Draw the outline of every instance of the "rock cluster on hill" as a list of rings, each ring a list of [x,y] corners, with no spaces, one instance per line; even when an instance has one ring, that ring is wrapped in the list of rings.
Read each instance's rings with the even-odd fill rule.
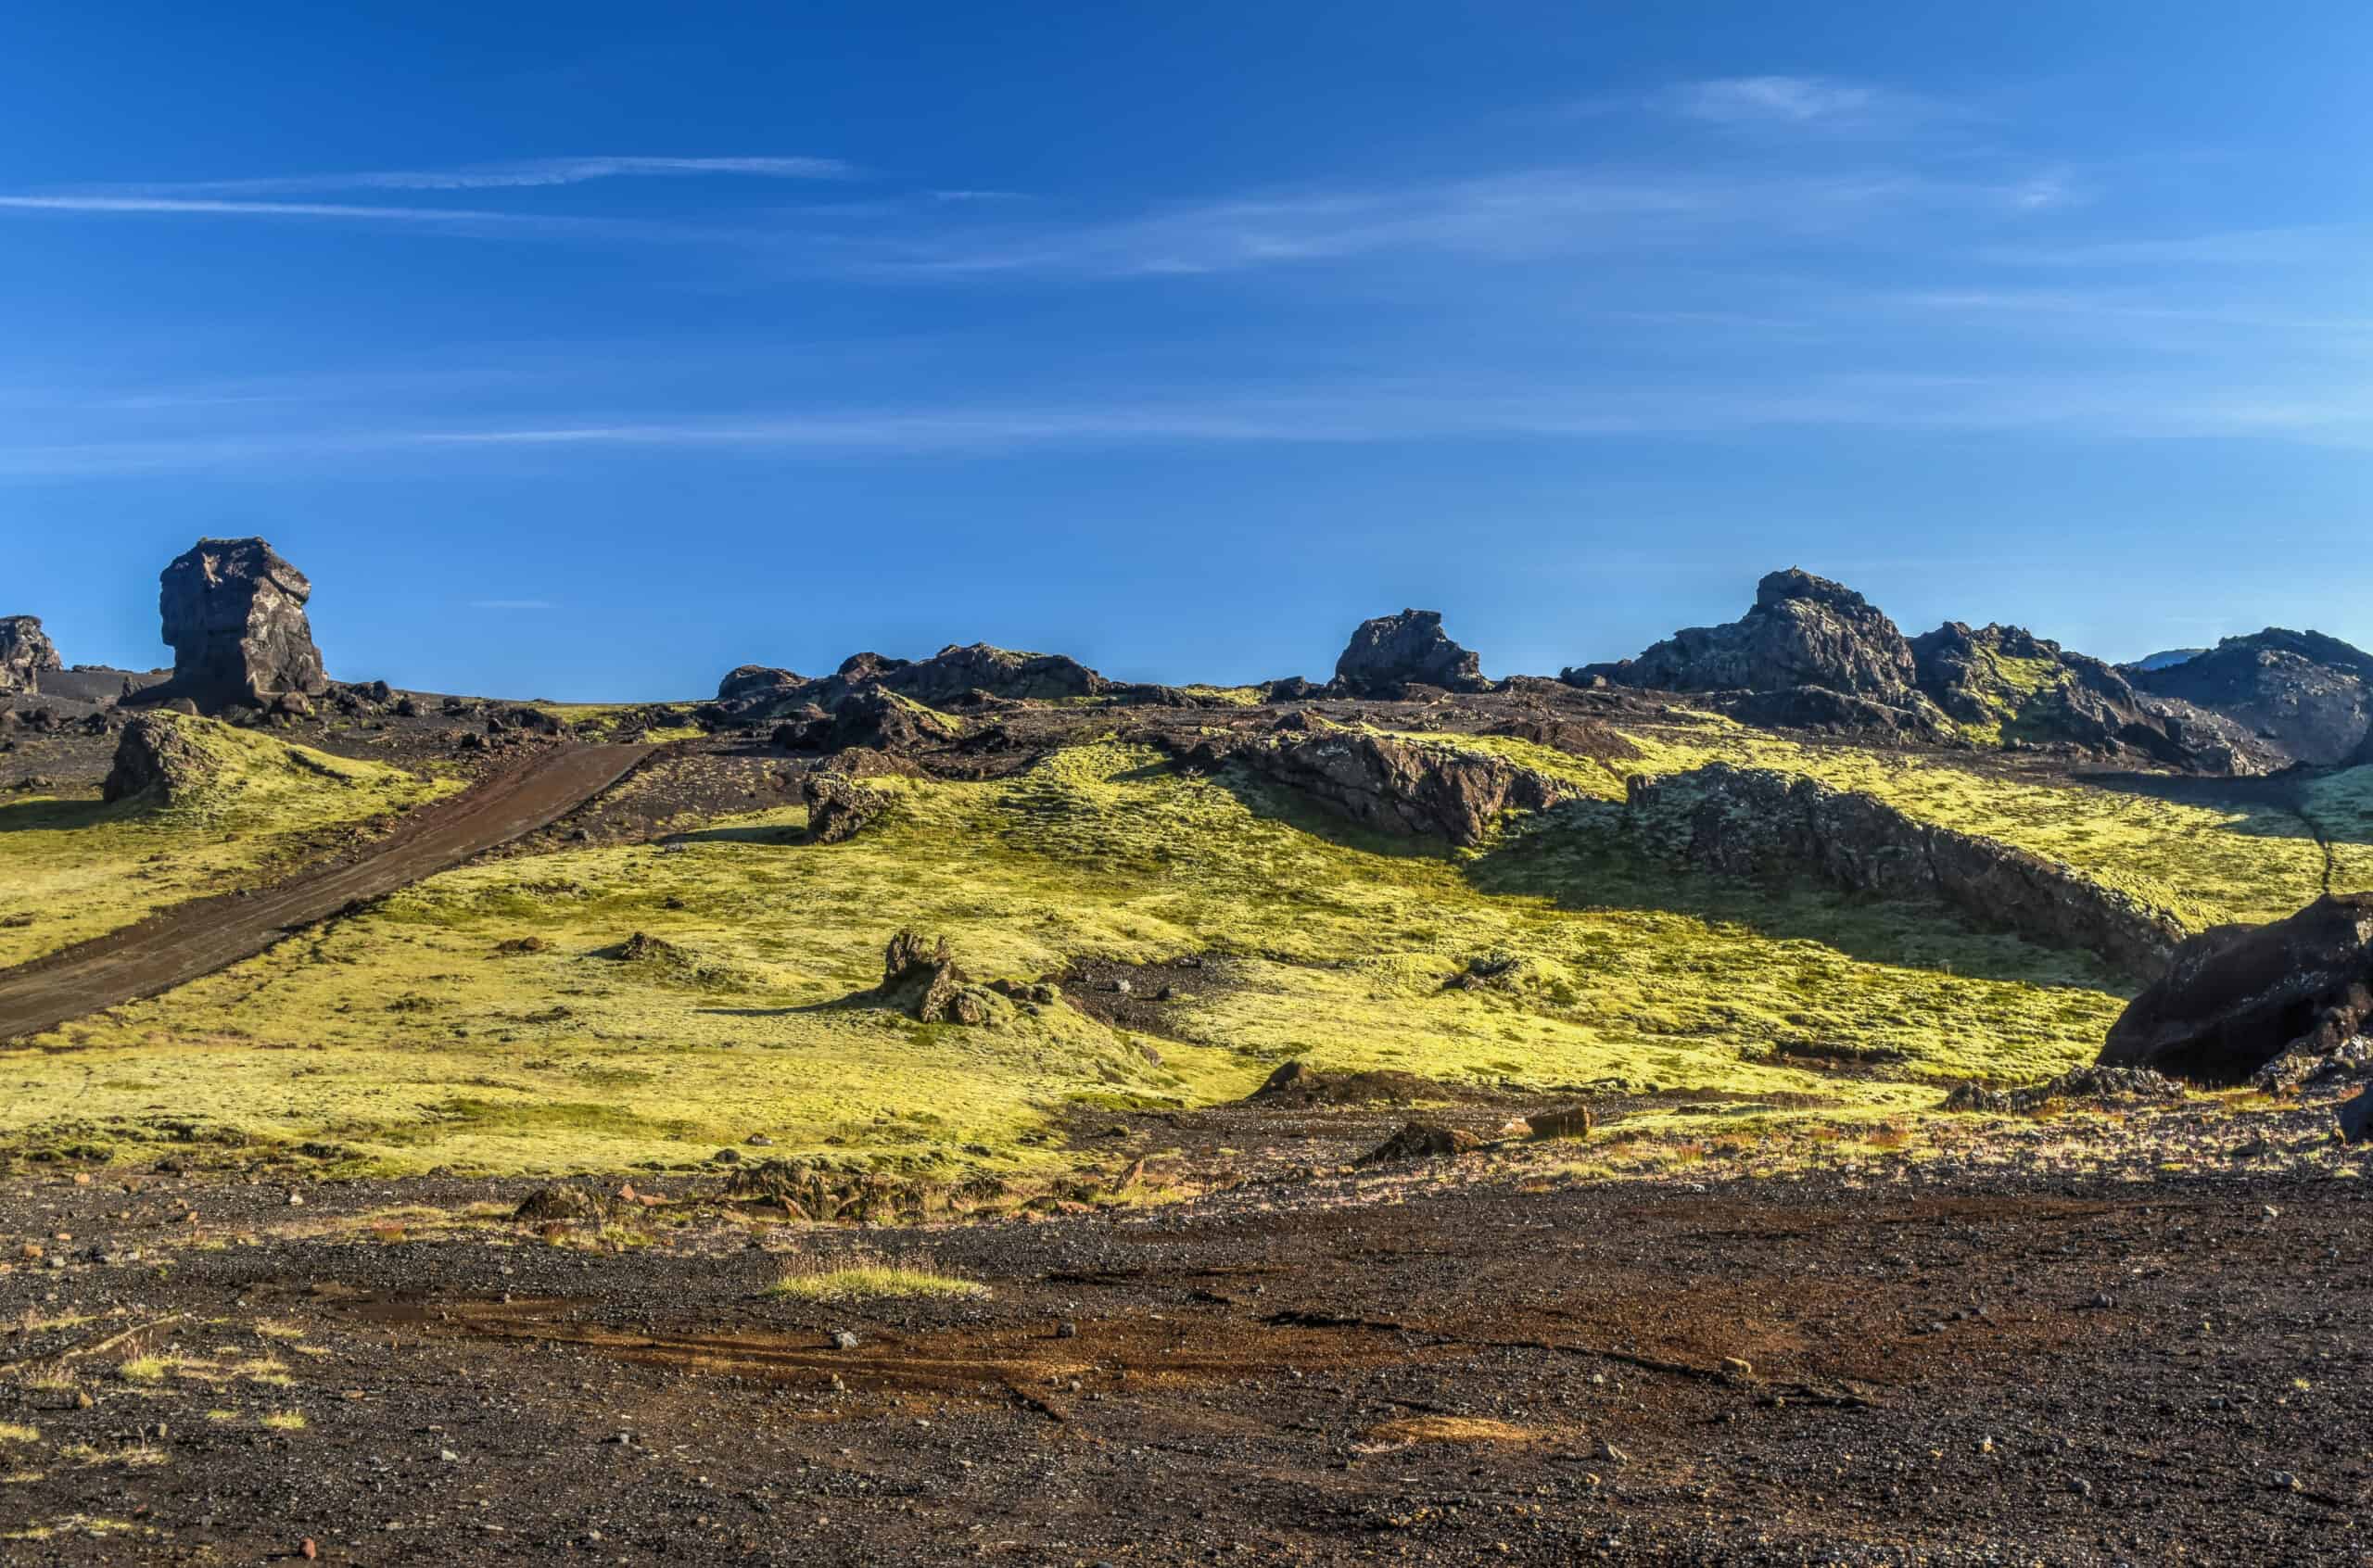
[[[865,652],[851,656],[830,677],[808,678],[785,670],[758,665],[741,665],[722,679],[716,701],[704,711],[717,722],[755,727],[812,709],[819,713],[836,709],[853,694],[889,692],[929,706],[963,705],[983,700],[1050,701],[1094,696],[1141,697],[1146,689],[1110,681],[1066,655],[1021,652],[982,644],[947,647],[928,660],[910,661]]]
[[[1989,838],[1921,822],[1872,796],[1830,788],[1810,778],[1715,763],[1688,773],[1629,780],[1629,808],[1635,823],[1649,841],[1671,845],[1689,862],[1735,877],[1808,872],[1848,891],[1938,899],[1987,928],[2013,932],[2046,944],[2091,951],[2138,979],[2159,975],[2186,932],[2174,917],[2097,882],[2075,869]]]
[[[992,991],[973,984],[957,961],[947,938],[928,939],[911,930],[901,929],[885,947],[883,981],[871,995],[876,1004],[899,1010],[924,1023],[950,1023],[977,1027],[994,1022],[1008,1004]]]
[[[1336,664],[1333,694],[1377,700],[1399,699],[1414,685],[1457,692],[1481,692],[1492,688],[1480,673],[1478,655],[1455,642],[1442,630],[1440,612],[1407,608],[1400,613],[1369,619],[1357,627]]]
[[[62,662],[38,617],[25,615],[0,617],[0,694],[32,694],[39,691],[42,674],[62,669]]]
[[[2009,744],[2064,744],[2098,751],[2128,750],[2156,762],[2215,772],[2258,772],[2250,757],[2238,753],[2235,740],[2206,715],[2178,704],[2153,702],[2138,691],[2125,674],[2102,661],[2072,651],[2019,627],[1991,625],[1979,628],[1951,622],[1911,640],[1920,688],[1948,717],[1979,732],[1997,732]]]
[[[1914,692],[1917,671],[1910,646],[1893,622],[1855,590],[1794,568],[1770,574],[1759,581],[1754,604],[1738,622],[1684,629],[1631,659],[1583,667],[1580,675],[1598,675],[1616,684],[1675,691],[1772,691],[1808,686],[1903,706]]]
[[[1682,692],[1747,693],[1743,716],[1752,722],[1808,727],[1879,729],[1911,735],[1933,735],[1945,727],[1930,701],[1918,689],[1916,664],[1910,645],[1892,621],[1854,590],[1796,568],[1769,574],[1759,581],[1755,602],[1738,622],[1684,629],[1631,659],[1567,670],[1561,678],[1579,686],[1600,680],[1618,685]]]
[[[2364,1075],[2373,1069],[2373,891],[2324,896],[2291,917],[2268,925],[2218,927],[2182,944],[2166,974],[2132,1002],[2113,1027],[2099,1059],[2103,1066],[2148,1068],[2195,1082],[2282,1087],[2329,1074]]]
[[[284,697],[308,698],[324,693],[329,684],[304,611],[312,588],[308,579],[260,538],[205,539],[169,564],[161,575],[160,606],[165,639],[176,651],[171,696],[190,699],[207,712],[237,705],[268,708]]]
[[[1266,736],[1235,733],[1200,739],[1186,755],[1189,765],[1208,768],[1236,762],[1260,777],[1295,790],[1364,826],[1393,833],[1432,835],[1464,847],[1480,843],[1502,814],[1511,810],[1540,811],[1576,797],[1573,785],[1488,752],[1413,742],[1320,723],[1314,727],[1280,727]]]
[[[2166,667],[2137,672],[2134,684],[2156,697],[2176,700],[2225,715],[2262,740],[2285,761],[2322,765],[2354,758],[2373,732],[2373,655],[2325,634],[2269,628],[2257,634],[2224,639],[2214,649]]]

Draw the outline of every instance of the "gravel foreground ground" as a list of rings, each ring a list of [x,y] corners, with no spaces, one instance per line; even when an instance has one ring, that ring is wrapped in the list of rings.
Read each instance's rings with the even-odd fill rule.
[[[1348,1180],[1247,1186],[1174,1206],[915,1229],[818,1228],[715,1202],[713,1180],[661,1182],[579,1226],[511,1219],[529,1183],[434,1181],[309,1186],[112,1175],[16,1178],[0,1186],[9,1271],[0,1277],[0,1558],[13,1563],[980,1562],[2302,1562],[2366,1561],[2368,1213],[2361,1177],[1901,1170],[1890,1179],[1572,1181],[1468,1161],[1354,1188]],[[843,1266],[905,1267],[958,1283],[926,1296],[818,1298]]]

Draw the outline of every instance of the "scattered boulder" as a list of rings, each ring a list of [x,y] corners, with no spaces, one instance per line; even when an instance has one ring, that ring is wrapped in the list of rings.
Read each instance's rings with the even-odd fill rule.
[[[1402,740],[1329,726],[1319,730],[1202,738],[1186,758],[1191,765],[1212,768],[1235,761],[1259,776],[1300,791],[1364,826],[1393,833],[1438,836],[1464,848],[1482,842],[1503,814],[1512,810],[1541,811],[1578,796],[1574,785],[1489,752],[1464,750],[1447,742]]]
[[[1590,1134],[1595,1126],[1593,1115],[1587,1106],[1571,1106],[1531,1114],[1524,1119],[1528,1137],[1535,1141],[1582,1138]]]
[[[0,693],[32,694],[39,691],[41,675],[63,669],[62,662],[55,647],[44,630],[41,619],[30,615],[0,616]]]
[[[2368,1087],[2338,1106],[2336,1115],[2339,1132],[2343,1142],[2351,1144],[2361,1144],[2373,1137],[2373,1087]]]
[[[1305,702],[1326,697],[1328,688],[1299,676],[1264,682],[1257,688],[1262,702],[1270,704],[1291,702]]]
[[[514,1220],[538,1223],[599,1223],[610,1216],[611,1202],[584,1187],[572,1183],[557,1183],[534,1190],[514,1209]]]
[[[1492,689],[1480,673],[1478,655],[1452,640],[1442,630],[1440,612],[1407,608],[1401,613],[1370,619],[1359,626],[1337,663],[1333,689],[1339,694],[1381,700],[1401,699],[1413,685],[1460,692],[1482,692]]]
[[[789,670],[745,664],[722,677],[713,707],[723,716],[734,722],[756,723],[778,716],[806,700],[804,693],[813,683]]]
[[[975,1027],[991,1023],[1006,1002],[987,988],[974,986],[956,960],[946,937],[928,940],[914,931],[902,929],[892,938],[885,950],[883,980],[871,995],[877,1004],[902,1011],[924,1023],[953,1023]]]
[[[2285,762],[2326,765],[2348,761],[2373,737],[2373,655],[2325,634],[2270,628],[2252,635],[2223,639],[2214,649],[2167,666],[2134,671],[2133,685],[2154,696],[2179,701],[2229,718],[2261,740]]]
[[[1918,821],[1871,795],[1834,789],[1808,777],[1717,764],[1657,779],[1636,776],[1629,781],[1629,808],[1635,827],[1649,841],[1673,846],[1686,861],[1727,876],[1810,874],[1847,890],[1887,896],[1937,898],[1987,929],[2004,929],[2049,945],[2087,949],[2139,980],[2159,976],[2187,932],[2175,916],[2095,881],[2071,867],[1996,840]]]
[[[202,789],[215,771],[211,759],[188,733],[184,714],[146,712],[133,717],[126,726],[119,740],[112,765],[102,788],[103,800],[109,803],[147,796],[154,805],[168,806],[184,802]]]
[[[887,798],[879,791],[866,789],[842,775],[811,773],[802,780],[802,794],[809,814],[809,835],[812,842],[826,844],[842,842],[855,836],[887,806]]]
[[[1473,1133],[1440,1123],[1411,1121],[1355,1162],[1362,1166],[1404,1162],[1435,1157],[1455,1157],[1471,1152],[1479,1147],[1482,1141]]]
[[[1756,601],[1741,620],[1716,626],[1689,628],[1626,661],[1567,671],[1566,679],[1601,676],[1613,684],[1681,692],[1738,690],[1766,692],[1807,686],[1866,697],[1897,707],[1915,702],[1917,668],[1910,646],[1892,621],[1858,593],[1834,582],[1793,568],[1767,575],[1758,584]]]
[[[2028,1114],[2056,1101],[2085,1100],[2104,1104],[2181,1100],[2187,1093],[2183,1084],[2150,1069],[2092,1066],[2072,1069],[2044,1083],[2013,1089],[1989,1089],[1975,1083],[1961,1084],[1948,1094],[1942,1108],[1950,1111],[1972,1111],[1997,1114]]]
[[[235,704],[265,709],[285,691],[319,696],[329,686],[304,609],[312,590],[308,579],[260,538],[205,539],[168,565],[161,576],[160,609],[165,640],[176,650],[171,694],[189,698],[208,712]]]
[[[2199,1083],[2286,1087],[2334,1071],[2353,1071],[2373,1054],[2373,1043],[2363,1038],[2373,1017],[2373,892],[2326,895],[2293,916],[2267,925],[2217,927],[2183,943],[2165,975],[2134,1000],[2113,1026],[2099,1060],[2104,1067],[2143,1067]]]

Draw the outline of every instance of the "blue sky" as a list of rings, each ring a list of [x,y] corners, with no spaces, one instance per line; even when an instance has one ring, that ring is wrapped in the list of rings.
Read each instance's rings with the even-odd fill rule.
[[[1228,680],[1326,672],[1353,621],[1409,604],[1435,606],[1497,674],[1625,655],[1680,626],[1733,617],[1762,571],[1793,563],[1854,583],[1915,632],[1947,618],[2013,621],[2111,658],[2282,623],[2373,643],[2368,397],[2372,8],[2352,4],[1404,4],[611,6],[243,4],[238,9],[26,0],[0,57],[0,612],[44,614],[70,661],[157,663],[154,574],[199,534],[265,534],[315,578],[314,626],[336,674],[423,687],[576,698],[692,696],[745,660],[819,671],[861,647],[910,655],[971,639],[1069,651],[1123,677]]]

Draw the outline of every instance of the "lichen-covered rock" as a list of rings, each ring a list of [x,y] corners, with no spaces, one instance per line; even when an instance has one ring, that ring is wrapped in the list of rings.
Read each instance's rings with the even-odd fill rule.
[[[1639,757],[1639,748],[1615,729],[1594,719],[1573,717],[1552,713],[1522,715],[1491,726],[1479,733],[1518,739],[1577,757],[1598,761],[1617,761]]]
[[[2099,1059],[2103,1066],[2141,1067],[2205,1084],[2238,1084],[2253,1081],[2279,1088],[2316,1076],[2328,1063],[2361,1060],[2373,1052],[2365,1035],[2373,1019],[2373,892],[2325,896],[2291,917],[2267,925],[2217,927],[2183,943],[2164,975],[2134,1000],[2113,1026]]]
[[[2024,1115],[2060,1101],[2083,1100],[2104,1104],[2181,1100],[2187,1092],[2182,1084],[2153,1069],[2094,1066],[2075,1069],[2043,1083],[2011,1089],[1991,1089],[1972,1082],[1956,1087],[1944,1101],[1944,1110]]]
[[[802,780],[802,793],[808,811],[810,841],[822,844],[839,843],[856,836],[886,807],[887,800],[880,791],[865,789],[844,777],[832,774],[810,774]]]
[[[1326,725],[1316,731],[1285,731],[1258,735],[1237,734],[1203,739],[1186,756],[1190,765],[1212,769],[1234,761],[1264,778],[1292,789],[1365,826],[1394,833],[1432,835],[1464,847],[1481,843],[1502,815],[1512,810],[1541,811],[1576,797],[1580,791],[1565,781],[1484,752],[1464,750],[1449,742],[1411,742]]]
[[[42,674],[62,669],[62,663],[53,643],[44,631],[41,620],[32,615],[0,616],[0,694],[30,694],[39,692]]]
[[[2187,930],[2173,915],[2088,879],[2074,868],[1995,840],[1915,820],[1874,797],[1776,771],[1714,764],[1684,774],[1629,780],[1629,808],[1636,827],[1651,841],[1669,845],[1690,863],[1730,876],[1810,874],[1841,888],[1887,896],[1939,899],[1985,927],[2010,931],[2048,945],[2087,950],[2140,980],[2160,975]]]
[[[876,688],[847,694],[824,718],[798,721],[777,728],[775,740],[788,749],[835,752],[853,748],[865,748],[895,755],[931,750],[961,740],[967,731],[961,722],[907,697]]]
[[[160,605],[164,639],[176,650],[172,694],[189,698],[209,712],[236,704],[266,709],[284,692],[321,695],[329,685],[304,612],[311,591],[309,580],[260,538],[205,539],[171,563],[161,575]]]
[[[1485,692],[1492,688],[1480,673],[1478,655],[1460,646],[1443,632],[1439,611],[1406,609],[1398,614],[1369,619],[1357,627],[1336,664],[1334,689],[1344,695],[1382,700],[1399,699],[1413,684],[1462,692]]]
[[[2165,668],[2133,672],[2133,684],[2151,695],[2180,701],[2226,716],[2269,745],[2283,761],[2322,765],[2344,762],[2373,741],[2373,656],[2331,636],[2270,627],[2257,634],[2224,639],[2214,649]]]
[[[145,796],[159,806],[179,803],[203,789],[213,772],[209,757],[184,730],[180,714],[144,713],[130,720],[120,738],[109,774],[103,784],[103,799],[109,803]]]
[[[1776,691],[1796,687],[1813,687],[1866,697],[1894,706],[1916,705],[1916,666],[1910,646],[1892,621],[1858,593],[1836,583],[1794,568],[1767,575],[1759,583],[1755,603],[1741,620],[1715,626],[1686,628],[1632,659],[1567,671],[1567,680],[1599,676],[1618,685],[1677,691]]]
[[[1356,1163],[1363,1166],[1413,1161],[1425,1158],[1453,1157],[1472,1152],[1480,1146],[1480,1140],[1469,1132],[1441,1124],[1414,1121],[1407,1123],[1378,1146],[1365,1154]]]
[[[717,722],[753,726],[782,718],[806,708],[836,711],[854,696],[892,693],[925,706],[990,700],[1048,701],[1106,694],[1137,701],[1161,701],[1167,689],[1130,687],[1112,682],[1068,656],[1015,651],[983,644],[947,647],[928,660],[910,661],[865,652],[849,657],[831,676],[807,680],[789,671],[756,665],[740,666],[722,679],[717,700],[704,710]]]
[[[883,980],[872,994],[875,1003],[904,1012],[923,1023],[951,1023],[977,1027],[995,1022],[1009,1004],[985,987],[974,986],[957,961],[947,938],[926,939],[913,930],[901,929],[885,947]]]
[[[2209,772],[2236,772],[2235,750],[2211,727],[2186,723],[2184,714],[2144,697],[2118,669],[2014,626],[1948,624],[1911,640],[1921,689],[1939,709],[1975,734],[2012,742],[2135,752],[2151,761]]]

